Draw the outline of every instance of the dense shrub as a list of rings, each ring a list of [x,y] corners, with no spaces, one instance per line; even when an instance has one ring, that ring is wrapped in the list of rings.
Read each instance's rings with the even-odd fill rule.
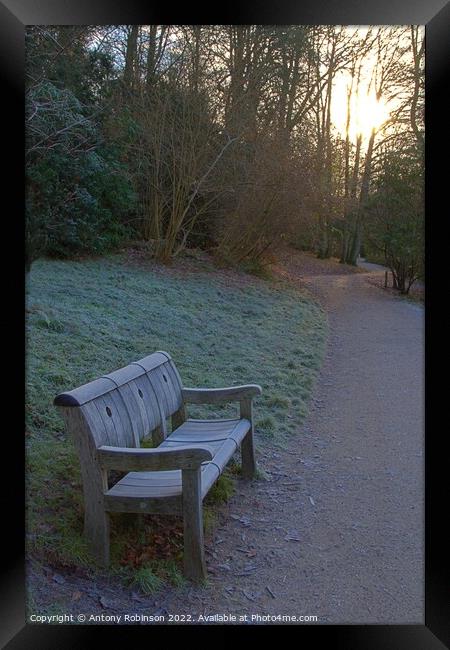
[[[394,287],[406,295],[413,283],[419,278],[423,277],[424,269],[424,221],[423,162],[421,153],[415,148],[401,152],[394,151],[386,155],[381,173],[375,184],[375,189],[366,206],[368,214],[367,225],[367,250],[372,257],[383,255],[385,264],[392,270]]]
[[[134,198],[130,185],[118,162],[113,160],[107,149],[101,143],[98,127],[92,118],[86,115],[86,110],[71,91],[59,89],[50,82],[41,82],[27,93],[27,142],[26,211],[27,265],[40,255],[66,256],[79,252],[103,252],[117,245],[124,234],[123,219],[133,204]]]

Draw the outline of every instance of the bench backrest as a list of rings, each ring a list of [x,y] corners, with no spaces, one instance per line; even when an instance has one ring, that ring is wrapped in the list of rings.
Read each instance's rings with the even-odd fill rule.
[[[139,447],[142,439],[158,429],[161,440],[166,434],[166,420],[183,408],[182,385],[179,374],[169,354],[165,352],[157,352],[66,393],[62,393],[55,398],[54,405],[62,407],[64,412],[71,411],[75,406],[91,436],[96,447],[107,445],[122,447]]]

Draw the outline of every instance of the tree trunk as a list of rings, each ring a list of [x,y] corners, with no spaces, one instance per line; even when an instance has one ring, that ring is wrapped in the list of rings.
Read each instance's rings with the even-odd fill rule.
[[[123,77],[125,89],[128,93],[134,90],[136,73],[137,53],[137,44],[139,25],[132,25],[127,38],[126,56],[125,61],[124,75]]]
[[[361,249],[364,212],[365,203],[368,197],[372,164],[372,158],[374,142],[377,129],[373,128],[370,137],[366,154],[358,206],[356,217],[354,223],[353,236],[348,258],[348,263],[355,266]]]
[[[150,25],[149,38],[149,42],[147,54],[146,71],[146,76],[147,92],[151,92],[154,87],[155,80],[156,64],[156,49],[157,25]]]
[[[421,29],[419,26],[411,25],[411,38],[413,58],[414,68],[414,86],[413,95],[411,103],[410,114],[411,127],[412,129],[419,147],[423,150],[424,142],[423,132],[420,130],[417,117],[422,75],[421,65],[424,52],[424,43],[423,40],[419,47],[419,30]]]
[[[319,221],[320,229],[320,237],[318,254],[317,255],[319,259],[325,259],[330,257],[330,245],[329,226],[325,217],[321,217]]]
[[[349,246],[349,234],[348,229],[346,224],[344,222],[343,228],[343,232],[341,246],[340,263],[344,264],[347,263],[347,259]]]
[[[362,238],[362,221],[359,214],[356,218],[350,247],[349,252],[347,259],[347,263],[351,265],[356,266],[358,257],[359,256]]]

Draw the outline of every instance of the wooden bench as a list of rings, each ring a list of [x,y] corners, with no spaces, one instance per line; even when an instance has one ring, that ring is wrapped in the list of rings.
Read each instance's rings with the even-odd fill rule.
[[[67,430],[71,433],[80,458],[85,508],[84,530],[96,559],[106,567],[109,563],[109,513],[114,512],[170,514],[182,515],[184,520],[184,574],[191,580],[200,582],[206,575],[203,536],[202,501],[237,449],[241,447],[242,473],[245,478],[253,477],[256,469],[254,455],[252,401],[262,390],[257,384],[215,389],[184,388],[175,365],[168,353],[159,351],[71,391],[59,394],[53,402],[62,412]],[[209,420],[187,419],[186,404],[224,403],[233,401],[240,402],[239,418]],[[120,470],[128,473],[111,487],[108,483],[108,470]],[[154,448],[141,448],[139,443],[151,433]],[[172,432],[168,435],[167,418],[171,418]]]

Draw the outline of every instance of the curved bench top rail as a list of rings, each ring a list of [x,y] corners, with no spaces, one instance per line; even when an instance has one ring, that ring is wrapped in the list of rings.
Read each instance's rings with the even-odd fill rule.
[[[131,363],[130,365],[137,365],[144,369],[148,372],[154,369],[160,365],[167,362],[167,361],[171,361],[171,356],[166,352],[158,351],[137,361]]]
[[[145,374],[161,365],[171,361],[171,357],[168,353],[158,351],[126,366],[85,384],[73,390],[61,393],[54,398],[54,406],[72,407],[81,406],[86,403],[104,395],[121,386]]]
[[[196,404],[229,402],[232,401],[239,401],[243,399],[249,399],[262,395],[262,387],[256,384],[241,385],[219,388],[197,388],[183,387],[182,392],[185,401]]]

